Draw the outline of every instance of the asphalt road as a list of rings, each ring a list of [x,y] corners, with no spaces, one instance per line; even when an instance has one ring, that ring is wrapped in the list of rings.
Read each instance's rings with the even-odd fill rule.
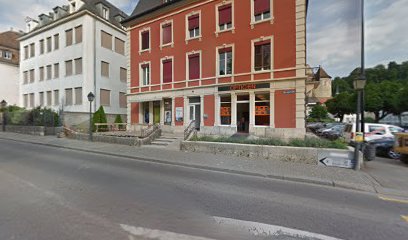
[[[100,240],[173,239],[181,240],[186,239],[231,239],[235,240],[246,239],[367,239],[371,240],[382,239],[408,239],[408,223],[401,216],[408,215],[408,203],[385,201],[372,194],[333,188],[253,177],[136,161],[127,159],[4,140],[0,140],[0,240],[49,240],[64,239],[80,240],[96,239]]]

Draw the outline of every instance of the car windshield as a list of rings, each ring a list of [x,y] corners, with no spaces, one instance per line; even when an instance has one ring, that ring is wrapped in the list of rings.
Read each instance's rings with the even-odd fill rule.
[[[390,132],[394,134],[395,133],[403,132],[405,131],[401,128],[397,127],[389,127]]]

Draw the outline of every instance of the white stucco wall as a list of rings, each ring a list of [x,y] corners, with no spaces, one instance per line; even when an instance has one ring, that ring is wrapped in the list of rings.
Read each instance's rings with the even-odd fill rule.
[[[88,93],[92,91],[96,96],[93,107],[96,109],[100,106],[99,92],[100,88],[111,90],[111,105],[104,107],[107,114],[126,114],[126,108],[119,108],[119,92],[126,92],[126,82],[120,82],[120,67],[126,68],[126,57],[113,51],[101,47],[101,29],[126,42],[126,33],[116,30],[117,28],[112,26],[93,16],[86,14],[72,20],[58,25],[52,28],[21,41],[20,44],[21,49],[34,42],[35,44],[35,57],[24,60],[23,51],[21,51],[20,77],[19,80],[20,89],[19,100],[21,107],[24,103],[24,94],[35,93],[35,106],[40,106],[40,100],[39,93],[44,92],[45,97],[44,101],[46,105],[46,92],[49,91],[59,90],[60,105],[56,106],[46,106],[57,110],[63,108],[65,112],[89,113],[89,103],[87,99]],[[65,89],[70,88],[74,89],[78,87],[82,87],[82,105],[65,106]],[[74,44],[66,47],[65,30],[72,29],[80,25],[83,27],[82,43],[76,44],[74,35]],[[65,76],[65,61],[77,59],[82,57],[82,74],[69,76]],[[48,53],[40,54],[40,47],[39,42],[42,38],[45,41],[44,48],[46,52],[46,38],[59,33],[59,49],[54,51],[54,38],[52,38],[52,51]],[[44,67],[44,74],[46,77],[46,65],[52,65],[52,80],[39,81],[40,74],[39,67]],[[24,79],[23,72],[31,69],[35,69],[35,83],[24,84]],[[101,77],[101,61],[105,61],[110,63],[110,78]],[[54,64],[59,62],[59,78],[54,79]],[[75,92],[73,89],[73,104],[75,104]],[[114,37],[111,42],[114,48]]]
[[[7,101],[8,105],[19,105],[19,73],[18,66],[0,62],[0,101],[4,100]]]

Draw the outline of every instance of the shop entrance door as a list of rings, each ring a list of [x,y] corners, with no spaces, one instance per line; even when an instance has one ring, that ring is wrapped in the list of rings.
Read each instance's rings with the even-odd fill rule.
[[[245,133],[249,133],[249,103],[237,103],[237,128],[238,132]]]
[[[201,108],[200,104],[190,104],[189,108],[190,112],[190,121],[194,120],[195,122],[195,127],[198,131],[200,128],[201,112]]]
[[[155,101],[153,104],[153,119],[154,124],[160,124],[160,103],[159,101]]]

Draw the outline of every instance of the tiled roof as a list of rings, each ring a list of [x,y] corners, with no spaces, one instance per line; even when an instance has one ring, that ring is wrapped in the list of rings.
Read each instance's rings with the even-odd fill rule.
[[[186,0],[170,0],[164,4],[163,0],[139,0],[138,4],[137,5],[132,13],[130,17],[129,17],[121,23],[126,23],[137,18],[167,6],[180,2],[184,1],[189,2]]]
[[[17,40],[22,34],[22,33],[11,31],[5,31],[7,32],[0,33],[0,46],[9,48],[19,50],[19,41]]]

